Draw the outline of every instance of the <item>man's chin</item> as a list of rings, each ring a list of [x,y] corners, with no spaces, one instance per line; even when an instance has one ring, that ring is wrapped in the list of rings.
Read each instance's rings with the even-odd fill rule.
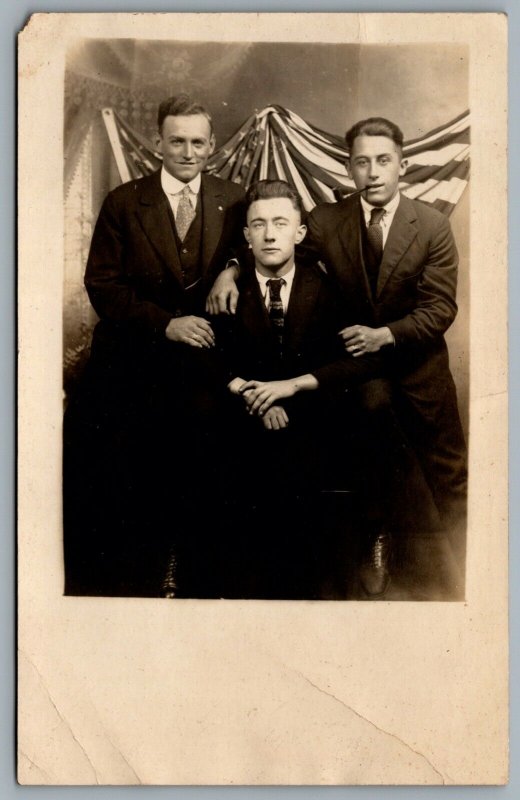
[[[377,207],[381,207],[385,205],[391,201],[396,194],[396,192],[389,193],[387,188],[386,190],[380,189],[373,190],[364,191],[362,195],[368,203]]]
[[[287,262],[283,260],[276,257],[270,258],[263,255],[260,261],[261,265],[265,268],[272,272],[275,272],[285,266]]]
[[[177,163],[173,169],[167,169],[175,178],[179,180],[184,182],[188,182],[194,178],[201,171],[198,165],[179,165]]]

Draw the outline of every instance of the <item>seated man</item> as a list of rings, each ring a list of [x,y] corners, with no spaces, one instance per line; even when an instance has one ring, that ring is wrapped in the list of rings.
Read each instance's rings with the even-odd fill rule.
[[[378,354],[354,358],[345,350],[339,333],[348,322],[328,277],[316,266],[295,264],[294,247],[304,238],[306,229],[301,220],[301,200],[296,191],[283,181],[261,181],[251,187],[246,198],[247,227],[243,230],[254,257],[244,263],[239,278],[239,297],[235,316],[219,317],[221,347],[227,364],[230,392],[235,398],[226,432],[234,430],[239,442],[230,450],[247,453],[247,465],[239,462],[233,474],[234,494],[242,496],[251,490],[258,496],[272,487],[283,492],[285,511],[291,498],[307,497],[319,489],[324,467],[332,461],[332,470],[339,470],[346,460],[344,452],[335,459],[332,450],[349,426],[339,423],[338,413],[344,414],[344,390],[379,374],[381,358]],[[378,497],[370,499],[377,507]]]

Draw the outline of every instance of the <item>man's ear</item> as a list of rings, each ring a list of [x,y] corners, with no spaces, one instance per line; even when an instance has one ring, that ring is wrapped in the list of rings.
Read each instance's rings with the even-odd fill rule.
[[[351,164],[350,159],[348,156],[347,159],[345,161],[345,168],[349,179],[352,179]]]
[[[400,166],[399,174],[401,177],[404,176],[407,170],[408,166],[408,159],[401,159]]]
[[[304,238],[307,232],[307,226],[303,224],[302,224],[298,226],[295,237],[295,244],[299,244]]]
[[[154,141],[156,151],[162,154],[162,137],[160,132],[159,131],[155,134]]]
[[[210,154],[212,154],[214,152],[216,144],[216,139],[214,135],[215,134],[211,134],[210,141]]]
[[[247,242],[250,244],[250,234],[249,229],[248,227],[244,227],[243,230],[244,236]]]

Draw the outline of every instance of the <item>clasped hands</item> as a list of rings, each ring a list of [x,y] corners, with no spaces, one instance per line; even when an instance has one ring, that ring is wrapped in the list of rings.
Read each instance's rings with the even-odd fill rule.
[[[284,380],[264,382],[255,380],[244,381],[240,378],[235,378],[228,386],[229,390],[234,394],[242,397],[247,408],[249,414],[259,417],[267,430],[279,430],[287,427],[289,423],[289,418],[284,408],[277,404],[282,400],[293,396],[297,390],[293,380]]]

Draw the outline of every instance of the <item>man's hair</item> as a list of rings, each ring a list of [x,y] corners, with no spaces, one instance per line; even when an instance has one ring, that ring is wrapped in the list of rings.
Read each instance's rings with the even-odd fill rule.
[[[252,204],[258,200],[278,198],[286,198],[290,200],[293,206],[302,216],[304,212],[302,200],[298,192],[288,183],[282,180],[260,180],[249,187],[246,196],[246,212]]]
[[[380,117],[372,117],[360,121],[353,125],[347,132],[345,138],[350,154],[352,151],[355,139],[360,136],[383,136],[392,140],[402,151],[404,138],[401,130],[396,124],[387,119]]]
[[[189,95],[185,94],[178,94],[180,95],[170,97],[160,103],[158,110],[157,123],[159,132],[161,132],[163,123],[167,116],[187,116],[200,115],[205,117],[209,122],[211,134],[213,135],[213,124],[211,116],[205,107],[191,99]]]

